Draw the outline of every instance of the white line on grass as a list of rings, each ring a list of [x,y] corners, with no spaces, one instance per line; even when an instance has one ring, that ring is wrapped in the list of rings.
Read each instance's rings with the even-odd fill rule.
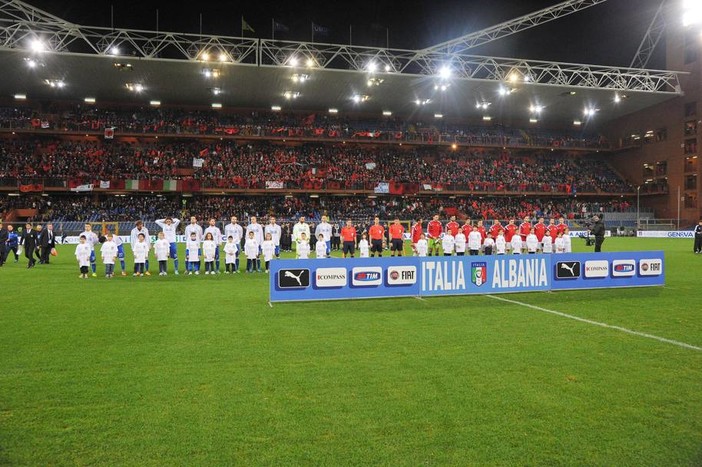
[[[616,330],[626,333],[651,339],[696,351],[702,351],[702,347],[700,347],[682,342],[669,339],[649,334],[636,331],[626,328],[587,319],[557,311],[548,309],[522,302],[493,295],[485,295],[488,297],[497,300],[522,306],[536,310],[556,315],[562,317],[578,321],[593,325]]]

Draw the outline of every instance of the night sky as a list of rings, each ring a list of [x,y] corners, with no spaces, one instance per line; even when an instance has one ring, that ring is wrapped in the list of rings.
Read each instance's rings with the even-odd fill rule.
[[[254,37],[271,38],[271,18],[289,27],[289,33],[275,33],[278,39],[309,41],[311,37],[311,21],[328,28],[330,32],[327,37],[317,36],[316,41],[348,44],[349,40],[349,25],[353,25],[353,44],[384,47],[388,27],[391,48],[416,49],[426,47],[556,4],[558,0],[435,0],[431,2],[416,0],[392,1],[388,0],[324,1],[285,2],[261,0],[253,2],[220,1],[212,2],[191,2],[182,7],[180,2],[154,0],[101,2],[78,0],[59,2],[52,0],[27,0],[30,4],[70,21],[86,25],[110,27],[111,5],[114,9],[114,26],[118,28],[155,30],[158,9],[159,30],[198,33],[201,13],[203,34],[240,35],[241,15],[255,30]],[[619,66],[629,65],[661,0],[611,0],[575,14],[475,49],[473,54]],[[648,68],[664,68],[661,43]]]

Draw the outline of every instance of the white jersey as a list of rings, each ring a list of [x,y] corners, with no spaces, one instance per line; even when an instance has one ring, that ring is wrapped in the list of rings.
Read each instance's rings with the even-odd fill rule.
[[[89,244],[87,243],[79,244],[77,245],[75,251],[75,255],[80,267],[85,267],[90,266],[90,258],[92,250]]]
[[[212,234],[213,240],[218,248],[223,242],[221,230],[217,227],[215,226],[209,226],[205,229],[204,234],[205,238],[206,237],[208,233]]]
[[[511,242],[512,252],[514,254],[521,254],[522,250],[523,243],[521,239],[521,235],[515,234],[512,238]]]
[[[85,236],[86,238],[86,244],[90,246],[91,251],[93,251],[96,243],[99,243],[99,239],[97,235],[94,231],[84,231],[78,236]]]
[[[308,242],[301,240],[297,242],[296,249],[297,258],[300,259],[307,259],[309,258],[310,250],[310,246]]]
[[[331,240],[333,228],[330,223],[325,222],[321,222],[323,223],[318,224],[315,230],[315,237],[318,238],[320,234],[322,234],[325,242],[329,242]]]
[[[487,237],[483,243],[484,249],[487,250],[489,249],[494,252],[495,241],[490,237]]]
[[[542,249],[543,253],[552,253],[553,251],[553,244],[552,239],[550,235],[547,235],[543,237],[542,242]]]
[[[203,231],[202,227],[198,224],[193,224],[191,223],[186,226],[184,230],[185,238],[189,241],[193,232],[196,234],[196,240],[201,243],[203,239]]]
[[[568,235],[564,233],[563,238],[565,253],[571,253],[572,251],[571,237]]]
[[[481,245],[482,241],[482,237],[479,231],[472,231],[469,233],[468,240],[468,246],[470,250],[480,250]]]
[[[186,253],[187,261],[192,262],[199,262],[199,254],[200,242],[197,240],[188,239],[186,243]]]
[[[506,249],[507,243],[505,239],[504,235],[498,235],[495,241],[495,246],[496,254],[498,255],[502,255],[506,253]]]
[[[225,260],[225,264],[232,264],[236,262],[238,251],[238,246],[236,243],[227,241],[224,246]]]
[[[554,243],[554,252],[558,254],[563,253],[565,253],[565,246],[563,237],[557,237]]]
[[[123,242],[119,235],[113,235],[113,240],[111,240],[115,243],[116,247],[122,246]]]
[[[417,255],[420,257],[426,257],[428,252],[428,243],[426,239],[419,239],[415,246],[415,247],[417,251]]]
[[[101,256],[104,264],[115,264],[115,258],[117,255],[117,246],[114,241],[107,241],[102,244],[101,249]]]
[[[316,257],[321,259],[322,258],[326,258],[327,256],[326,251],[326,242],[322,241],[317,241],[315,249]]]
[[[466,245],[467,243],[465,235],[459,229],[459,231],[455,237],[455,249],[456,253],[465,253],[466,249]]]
[[[148,257],[149,247],[149,243],[145,240],[142,242],[138,242],[133,246],[134,260],[135,263],[145,263]]]
[[[165,238],[163,239],[158,239],[154,244],[154,253],[156,257],[157,261],[167,261],[170,251],[170,242]]]
[[[276,246],[273,240],[265,240],[262,245],[261,248],[263,256],[265,262],[271,261],[275,255],[275,250]]]
[[[258,241],[254,238],[247,238],[244,247],[244,251],[247,259],[257,259],[259,250],[259,245]]]
[[[292,233],[292,237],[293,241],[298,242],[301,238],[301,233],[305,233],[307,238],[310,239],[310,229],[308,224],[299,222],[294,225]]]
[[[261,224],[255,223],[257,224],[249,223],[246,228],[246,236],[248,241],[248,232],[254,232],[254,237],[257,242],[259,246],[263,244],[264,238],[263,228]]]
[[[161,219],[154,221],[162,230],[164,234],[165,240],[171,243],[176,243],[176,230],[181,220],[173,217],[171,225],[168,225],[165,221],[165,219]]]
[[[453,253],[455,244],[455,240],[454,236],[449,233],[451,232],[446,232],[443,237],[442,240],[442,248],[444,255],[449,254],[449,255]]]
[[[202,245],[203,255],[205,262],[211,262],[215,260],[215,256],[216,252],[217,244],[214,240],[205,240]]]
[[[232,235],[234,243],[238,245],[243,237],[243,228],[240,226],[242,225],[230,223],[225,226],[224,233],[227,239]]]
[[[529,234],[527,235],[526,240],[526,244],[527,252],[531,253],[535,253],[537,251],[539,243],[538,241],[538,237],[534,234]]]
[[[359,255],[361,258],[365,258],[369,257],[369,244],[367,239],[363,239],[358,242]]]
[[[276,247],[280,245],[280,239],[282,234],[282,230],[279,224],[270,224],[270,223],[265,226],[264,231],[264,235],[271,234],[272,239],[273,243]]]
[[[137,227],[132,229],[130,237],[130,243],[133,252],[135,246],[138,242],[138,236],[141,232],[145,237],[145,243],[149,244],[150,240],[149,230],[145,227],[142,227],[140,231]]]

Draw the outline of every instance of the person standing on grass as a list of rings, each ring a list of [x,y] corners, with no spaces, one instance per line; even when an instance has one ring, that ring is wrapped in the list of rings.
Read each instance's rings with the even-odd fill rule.
[[[210,218],[208,227],[204,231],[205,236],[210,233],[214,242],[216,247],[215,252],[215,259],[214,268],[211,272],[211,274],[220,274],[220,249],[222,245],[223,241],[223,236],[221,230],[216,225],[216,221],[214,218]]]
[[[382,257],[383,247],[383,243],[385,232],[384,226],[380,225],[380,221],[378,215],[374,219],[374,224],[368,228],[368,234],[370,241],[370,253],[371,257],[375,257],[376,252],[378,257]]]
[[[341,236],[343,243],[343,247],[342,254],[343,258],[349,257],[353,258],[354,256],[357,243],[357,232],[355,227],[354,227],[351,219],[347,219],[346,226],[342,228],[341,232]]]
[[[326,255],[329,256],[331,251],[331,240],[333,232],[333,228],[328,222],[328,218],[325,214],[321,218],[321,222],[318,224],[315,230],[315,237],[319,239],[319,236],[322,235],[321,241],[325,242],[326,248]]]
[[[90,263],[93,277],[97,277],[96,270],[96,265],[95,244],[99,242],[99,238],[97,234],[92,230],[92,225],[89,223],[85,223],[85,231],[80,234],[80,236],[85,236],[86,242],[91,248]]]
[[[238,218],[235,216],[231,216],[231,222],[225,226],[224,232],[228,239],[231,237],[233,242],[236,246],[236,251],[234,254],[234,262],[229,264],[232,264],[232,273],[239,273],[239,255],[241,247],[241,242],[243,238],[244,232],[242,226],[238,224]]]
[[[39,237],[39,244],[41,248],[41,257],[40,264],[49,264],[49,260],[51,252],[55,247],[56,241],[55,236],[53,230],[53,224],[47,224],[45,229],[41,230],[41,233]]]
[[[15,263],[17,263],[19,259],[18,247],[19,245],[19,238],[16,232],[15,233],[13,227],[11,224],[7,226],[8,236],[5,252],[5,257],[3,258],[3,262],[6,262],[9,256],[10,252],[14,253]]]
[[[280,257],[280,244],[282,233],[281,226],[276,223],[276,216],[270,216],[269,223],[265,226],[264,231],[264,239],[269,233],[271,236],[271,240],[275,246],[274,253],[275,257],[278,258]]]
[[[275,242],[271,233],[266,233],[265,238],[261,246],[261,250],[265,265],[265,272],[269,274],[271,260],[273,259],[276,253],[277,249]]]
[[[239,249],[238,245],[234,243],[234,237],[231,235],[229,235],[225,244],[223,248],[225,255],[225,274],[236,273],[239,271],[235,268]]]
[[[36,249],[38,236],[37,232],[33,229],[31,223],[26,223],[25,228],[20,240],[20,244],[24,250],[24,254],[28,261],[27,268],[32,268],[35,264],[34,253]]]
[[[427,227],[427,235],[429,252],[429,256],[439,256],[439,248],[441,244],[441,236],[443,232],[443,226],[439,220],[439,216],[437,213],[428,224]]]
[[[85,279],[89,277],[88,274],[91,263],[91,256],[94,256],[94,251],[88,243],[85,235],[80,235],[79,239],[79,243],[76,247],[75,252],[75,256],[79,264],[80,274],[79,278]]]
[[[8,240],[9,234],[8,230],[3,225],[0,221],[0,266],[3,266],[5,261],[5,254],[7,246],[6,245]]]
[[[393,224],[390,225],[388,231],[389,231],[391,247],[391,256],[403,256],[404,242],[404,228],[400,222],[399,218],[395,218]]]
[[[113,239],[113,234],[108,232],[102,245],[100,251],[103,262],[105,266],[105,278],[112,278],[114,274],[115,261],[118,255],[117,246]]]
[[[177,254],[176,230],[181,221],[177,218],[167,217],[168,218],[155,220],[155,222],[162,230],[165,239],[169,244],[169,256],[173,259],[174,263],[175,274],[179,275],[179,260]],[[160,270],[159,274],[161,274]]]
[[[697,224],[694,229],[694,253],[698,254],[702,253],[702,217]]]
[[[145,264],[148,258],[149,250],[149,244],[146,240],[146,236],[142,233],[137,234],[137,243],[133,246],[134,258],[134,276],[143,277],[146,273],[145,268]]]
[[[130,244],[133,252],[135,255],[135,248],[139,241],[139,235],[143,235],[145,239],[149,239],[145,244],[149,245],[150,237],[148,229],[144,225],[143,220],[138,220],[135,225],[135,228],[132,229],[130,236]],[[150,275],[149,266],[148,255],[146,255],[143,274]]]
[[[163,276],[167,275],[167,263],[170,251],[171,253],[170,245],[172,245],[165,237],[165,232],[163,231],[158,233],[157,239],[154,245],[154,253],[159,266],[159,275]]]

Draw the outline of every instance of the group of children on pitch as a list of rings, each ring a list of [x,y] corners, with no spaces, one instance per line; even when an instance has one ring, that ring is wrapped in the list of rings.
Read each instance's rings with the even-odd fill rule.
[[[479,255],[481,251],[485,255],[524,254],[549,253],[572,253],[571,239],[567,228],[557,234],[557,238],[553,239],[547,229],[540,242],[533,227],[525,240],[518,234],[513,235],[511,241],[507,241],[504,235],[504,230],[500,230],[494,240],[491,233],[487,233],[484,241],[478,228],[474,226],[467,239],[461,229],[454,237],[449,230],[441,237],[441,244],[444,256],[452,256],[455,252],[456,256],[464,256],[467,251],[469,255]],[[426,236],[422,233],[417,243],[412,246],[416,255],[422,257],[428,254],[429,246]]]

